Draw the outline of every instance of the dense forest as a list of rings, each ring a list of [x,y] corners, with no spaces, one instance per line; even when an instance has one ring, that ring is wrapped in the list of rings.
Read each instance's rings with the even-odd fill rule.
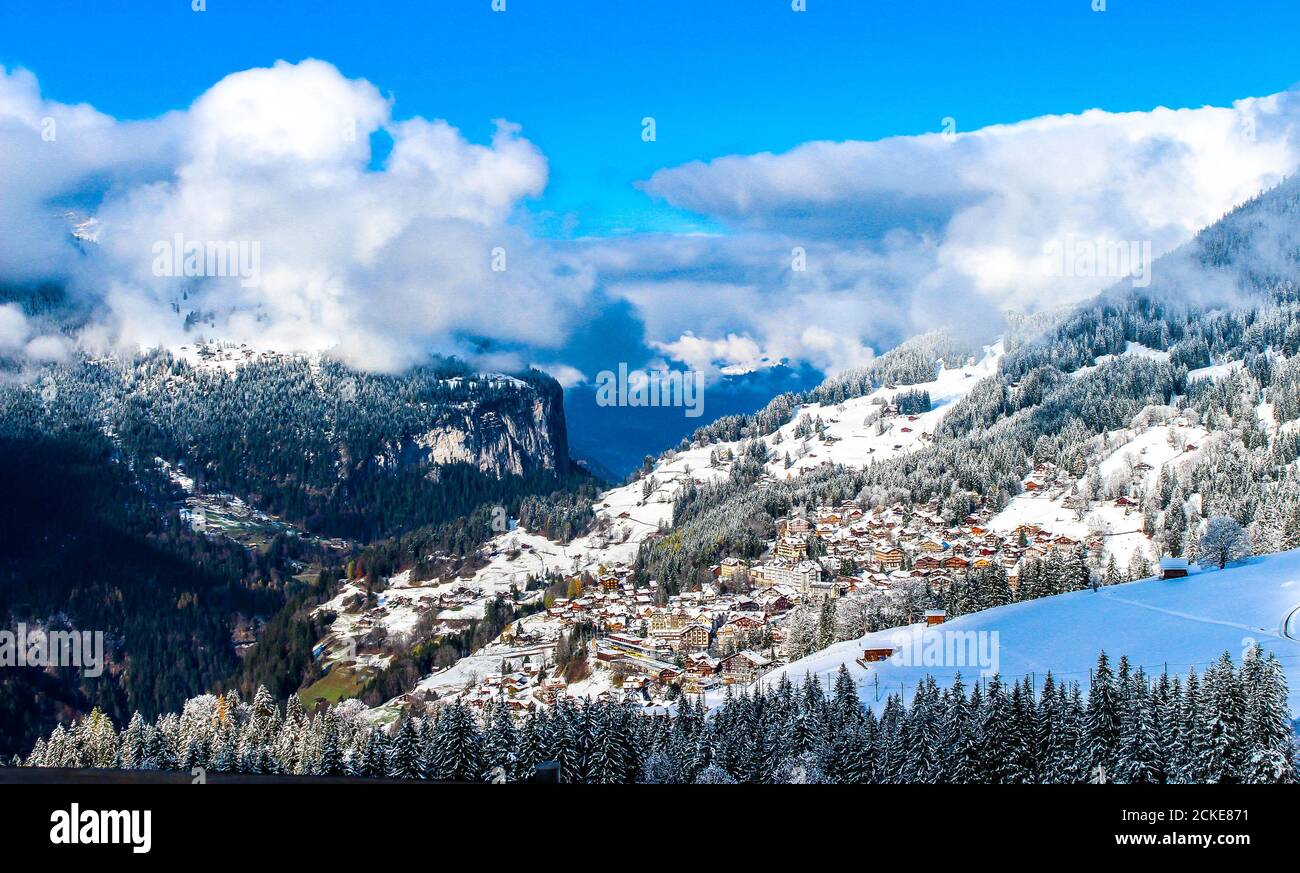
[[[1055,784],[1099,782],[1134,784],[1211,783],[1294,784],[1297,780],[1296,750],[1281,664],[1255,647],[1247,652],[1239,669],[1228,654],[1198,673],[1152,676],[1122,657],[1115,666],[1103,651],[1086,683],[1061,681],[1051,674],[1007,683],[998,675],[941,689],[930,679],[911,691],[910,705],[900,693],[888,694],[879,711],[863,706],[854,682],[842,667],[829,692],[811,675],[797,686],[785,675],[773,685],[731,697],[713,713],[684,696],[671,715],[644,715],[634,705],[564,700],[553,709],[531,710],[518,716],[504,703],[478,712],[456,702],[427,717],[406,716],[389,731],[371,726],[355,701],[309,716],[293,697],[283,711],[264,688],[247,703],[236,693],[191,699],[182,710],[150,721],[134,715],[123,731],[99,711],[66,730],[61,724],[14,765],[77,766],[365,776],[464,782],[528,780],[540,762],[557,761],[563,783],[626,783]]]
[[[288,555],[253,554],[234,543],[196,535],[173,514],[164,512],[158,477],[134,478],[105,435],[74,417],[32,415],[26,428],[15,415],[0,419],[0,484],[7,498],[0,505],[0,610],[8,627],[20,622],[49,629],[68,626],[105,632],[109,670],[97,681],[82,680],[74,670],[45,671],[6,669],[0,672],[0,742],[8,751],[53,721],[98,706],[117,717],[136,709],[154,713],[173,708],[197,690],[211,687],[236,666],[230,635],[230,616],[255,614],[277,608]],[[11,395],[8,410],[30,399]]]

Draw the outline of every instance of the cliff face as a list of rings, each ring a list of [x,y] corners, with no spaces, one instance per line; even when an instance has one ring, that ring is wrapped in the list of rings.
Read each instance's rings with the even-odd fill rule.
[[[444,413],[440,424],[397,445],[395,459],[399,465],[465,463],[484,473],[498,477],[527,475],[540,472],[550,472],[562,475],[569,473],[568,441],[561,394],[534,385],[520,383],[513,394],[497,396],[482,402],[466,404],[471,408]]]

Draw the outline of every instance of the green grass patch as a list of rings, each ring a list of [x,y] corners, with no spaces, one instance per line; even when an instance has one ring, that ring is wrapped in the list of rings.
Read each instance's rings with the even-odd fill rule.
[[[323,699],[332,706],[341,700],[357,696],[364,685],[367,678],[366,674],[341,666],[337,666],[326,675],[298,693],[303,705],[310,711],[316,704],[317,700]]]

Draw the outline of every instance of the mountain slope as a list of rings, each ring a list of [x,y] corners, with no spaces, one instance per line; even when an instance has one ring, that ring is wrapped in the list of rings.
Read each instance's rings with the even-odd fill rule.
[[[800,682],[806,674],[817,674],[827,686],[842,663],[849,671],[865,704],[878,708],[888,693],[913,690],[926,675],[933,675],[940,686],[948,686],[959,672],[968,685],[981,671],[978,657],[965,658],[965,665],[912,658],[913,664],[898,663],[902,658],[863,665],[857,662],[867,648],[887,647],[910,653],[919,645],[922,654],[934,638],[947,645],[948,635],[986,635],[974,644],[998,656],[983,662],[1007,678],[1035,675],[1039,682],[1049,670],[1056,678],[1086,684],[1100,649],[1115,657],[1126,654],[1135,668],[1141,666],[1149,675],[1164,672],[1185,674],[1194,666],[1200,671],[1227,650],[1238,663],[1246,649],[1255,642],[1278,657],[1286,671],[1293,715],[1300,716],[1300,549],[1251,559],[1243,565],[1197,573],[1180,580],[1151,579],[1013,604],[959,617],[928,631],[922,624],[882,631],[841,643],[772,672],[760,680],[764,685],[775,684],[783,673]],[[978,652],[960,639],[955,650]]]
[[[181,358],[159,351],[129,360],[81,360],[48,372],[38,389],[77,398],[76,411],[109,433],[134,465],[148,465],[158,458],[183,470],[201,490],[226,490],[258,508],[320,533],[368,541],[463,514],[493,497],[552,488],[572,473],[561,391],[552,378],[533,372],[512,376],[475,374],[456,361],[436,361],[395,376],[357,372],[329,359],[252,352],[248,349],[208,345],[183,350]]]

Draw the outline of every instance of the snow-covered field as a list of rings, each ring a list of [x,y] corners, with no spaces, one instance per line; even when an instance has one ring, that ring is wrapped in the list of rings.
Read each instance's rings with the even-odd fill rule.
[[[924,445],[924,434],[934,434],[943,416],[983,378],[994,374],[1004,351],[1000,342],[985,349],[981,360],[969,366],[950,369],[941,366],[935,380],[924,383],[880,388],[868,395],[851,399],[837,405],[811,404],[800,408],[793,421],[779,429],[781,441],[776,443],[773,436],[765,437],[775,458],[767,467],[775,478],[791,478],[827,462],[853,467],[860,467],[914,450]],[[882,401],[891,401],[898,394],[907,391],[927,391],[931,396],[932,410],[915,416],[895,416],[886,420],[883,434],[864,423],[868,414],[879,411]],[[823,419],[828,443],[809,438],[806,450],[794,435],[800,416]],[[784,456],[788,452],[793,463],[789,469],[784,468]]]
[[[997,656],[985,661],[1008,681],[1032,674],[1039,685],[1049,669],[1057,679],[1080,682],[1086,692],[1090,669],[1103,648],[1115,663],[1121,654],[1151,675],[1165,670],[1184,675],[1193,665],[1200,671],[1227,650],[1239,664],[1243,653],[1254,641],[1279,658],[1287,676],[1292,714],[1300,714],[1300,556],[1300,550],[1249,559],[1245,565],[1195,573],[1186,579],[1165,581],[1153,579],[1013,604],[959,617],[928,632],[984,634],[986,652]],[[843,662],[853,677],[863,701],[879,710],[887,693],[904,691],[909,702],[918,682],[930,673],[942,687],[950,685],[958,672],[968,687],[980,676],[979,658],[968,658],[966,666],[950,663],[905,665],[889,660],[863,666],[855,662],[867,647],[895,647],[910,652],[926,632],[921,625],[872,633],[858,640],[841,643],[764,676],[763,684],[775,683],[784,671],[797,683],[809,672],[828,683]]]
[[[1070,373],[1071,377],[1078,378],[1095,370],[1100,366],[1121,356],[1126,357],[1137,357],[1146,358],[1158,361],[1168,361],[1170,356],[1168,352],[1153,349],[1140,343],[1128,341],[1124,352],[1120,356],[1108,354],[1096,357],[1092,365],[1077,368]]]

